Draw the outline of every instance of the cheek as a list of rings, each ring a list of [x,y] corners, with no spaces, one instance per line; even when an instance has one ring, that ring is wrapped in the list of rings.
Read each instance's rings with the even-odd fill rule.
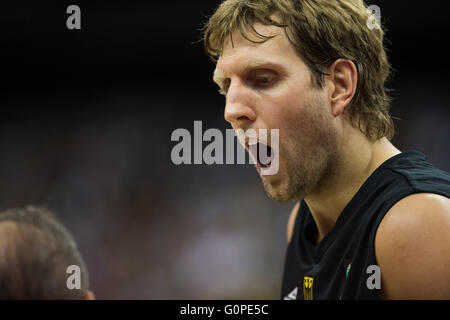
[[[327,100],[320,91],[310,93],[309,97],[303,99],[297,96],[296,104],[294,99],[289,103],[283,106],[277,115],[279,120],[278,124],[280,127],[280,140],[286,140],[285,147],[305,147],[319,143],[320,145],[325,133],[332,129],[332,119],[327,111]]]
[[[272,125],[280,129],[280,138],[284,139],[288,139],[294,135],[302,131],[305,125],[307,125],[310,117],[308,113],[309,112],[308,107],[304,101],[296,95],[291,95],[286,97],[283,101],[279,101],[276,106],[275,110],[276,110],[271,118]]]
[[[265,121],[262,127],[266,127],[270,129],[279,129],[280,141],[280,149],[287,151],[300,144],[303,145],[309,141],[318,139],[313,136],[322,135],[319,133],[327,128],[323,127],[329,125],[327,113],[327,94],[324,89],[320,90],[314,89],[305,84],[304,86],[299,85],[287,87],[269,99],[264,100],[264,115],[261,120]],[[302,79],[299,79],[300,84]]]
[[[291,126],[296,123],[293,117],[297,117],[297,115],[302,107],[302,103],[298,96],[289,92],[284,92],[278,96],[280,97],[273,99],[267,104],[267,112],[265,116],[267,127],[280,130],[280,139],[283,134],[283,132],[288,131]]]

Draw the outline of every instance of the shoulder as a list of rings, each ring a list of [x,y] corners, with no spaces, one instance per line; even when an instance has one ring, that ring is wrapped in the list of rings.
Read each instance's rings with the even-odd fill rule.
[[[409,196],[401,200],[390,209],[382,221],[377,231],[375,242],[376,257],[381,271],[382,285],[382,297],[389,299],[450,299],[450,199],[436,194],[424,193]]]
[[[300,202],[297,202],[290,214],[287,227],[287,243],[290,243],[293,233],[296,219],[300,206]]]

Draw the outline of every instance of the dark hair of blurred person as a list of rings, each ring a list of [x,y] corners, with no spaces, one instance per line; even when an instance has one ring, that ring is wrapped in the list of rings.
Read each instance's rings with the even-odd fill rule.
[[[66,228],[54,218],[48,210],[29,206],[23,209],[9,209],[0,213],[0,299],[20,300],[25,299],[45,300],[50,299],[58,300],[73,299],[94,299],[93,293],[88,290],[88,280],[86,267],[73,238]],[[73,265],[79,266],[81,275],[80,289],[69,289],[67,285],[67,279],[71,275],[67,273],[67,268]]]

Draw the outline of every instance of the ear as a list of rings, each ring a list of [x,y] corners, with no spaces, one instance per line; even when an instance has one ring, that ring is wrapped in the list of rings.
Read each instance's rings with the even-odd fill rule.
[[[331,83],[329,90],[329,97],[332,110],[331,110],[334,117],[340,116],[349,105],[356,91],[357,83],[357,70],[355,65],[352,61],[345,59],[338,59],[330,66],[328,79]]]
[[[87,290],[85,294],[84,300],[95,300],[95,296],[93,292],[89,290]]]

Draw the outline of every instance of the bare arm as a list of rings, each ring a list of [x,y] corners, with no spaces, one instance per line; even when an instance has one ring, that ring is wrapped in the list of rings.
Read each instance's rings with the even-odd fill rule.
[[[386,215],[378,229],[375,244],[377,260],[381,271],[382,287],[382,298],[387,299],[450,299],[450,199],[434,194],[415,194],[399,201]]]

